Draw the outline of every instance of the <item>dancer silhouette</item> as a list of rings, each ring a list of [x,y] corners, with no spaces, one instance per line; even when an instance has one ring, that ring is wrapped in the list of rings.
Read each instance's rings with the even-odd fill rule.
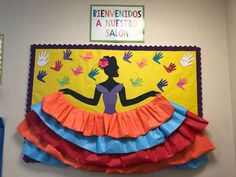
[[[71,96],[84,103],[91,105],[97,105],[102,94],[103,96],[103,100],[105,107],[104,113],[111,114],[115,113],[117,111],[115,110],[117,99],[117,95],[119,94],[120,101],[123,107],[124,106],[128,106],[139,103],[140,102],[150,97],[153,97],[160,93],[156,91],[150,91],[131,99],[127,99],[126,97],[126,93],[124,85],[115,81],[113,77],[119,77],[118,71],[119,67],[117,64],[117,60],[114,56],[108,57],[110,56],[104,56],[103,59],[104,59],[108,62],[106,67],[103,67],[105,73],[108,77],[109,78],[105,81],[101,83],[96,85],[96,87],[93,98],[89,98],[82,95],[72,90],[67,88],[59,90],[61,91],[65,94],[71,95]]]

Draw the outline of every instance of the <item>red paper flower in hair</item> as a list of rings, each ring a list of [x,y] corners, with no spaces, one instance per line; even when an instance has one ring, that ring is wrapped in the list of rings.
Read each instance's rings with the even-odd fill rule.
[[[108,59],[106,58],[101,58],[99,61],[99,66],[102,68],[104,68],[108,66],[109,64]]]

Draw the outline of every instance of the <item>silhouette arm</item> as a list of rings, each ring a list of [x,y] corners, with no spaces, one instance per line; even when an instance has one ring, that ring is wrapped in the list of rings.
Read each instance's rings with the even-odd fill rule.
[[[159,95],[159,92],[153,91],[147,92],[137,97],[131,99],[127,99],[126,96],[125,88],[123,87],[121,91],[120,90],[119,95],[122,106],[128,106],[139,103],[140,102],[150,97],[153,97],[157,95],[158,93]]]
[[[71,95],[71,96],[80,101],[87,104],[92,105],[94,106],[98,104],[101,94],[102,93],[98,91],[97,88],[95,89],[94,96],[93,98],[89,98],[82,95],[70,89],[66,88],[67,89],[61,89],[60,91],[64,93],[65,94]]]

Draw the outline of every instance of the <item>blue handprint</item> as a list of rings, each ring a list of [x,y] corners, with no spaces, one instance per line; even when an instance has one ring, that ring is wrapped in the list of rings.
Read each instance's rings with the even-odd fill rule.
[[[133,56],[131,51],[126,52],[128,53],[125,52],[123,57],[124,61],[131,63],[131,61],[129,59]]]
[[[158,88],[163,92],[164,92],[163,87],[167,86],[168,85],[168,81],[166,80],[161,79],[157,85]]]
[[[153,56],[153,61],[158,62],[156,63],[161,64],[160,62],[160,58],[161,60],[163,58],[163,54],[160,52],[159,51],[158,55],[156,51],[154,58]]]
[[[38,80],[45,83],[46,82],[42,79],[47,75],[47,72],[43,70],[40,70],[38,73],[37,78]]]
[[[66,49],[66,51],[63,51],[64,56],[63,59],[66,60],[72,60],[72,58],[70,58],[70,56],[72,53],[70,49]]]
[[[96,81],[95,77],[98,73],[99,75],[99,70],[96,68],[92,68],[88,75],[90,78]]]

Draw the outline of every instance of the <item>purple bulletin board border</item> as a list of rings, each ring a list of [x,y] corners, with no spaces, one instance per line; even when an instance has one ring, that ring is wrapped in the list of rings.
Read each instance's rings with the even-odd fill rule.
[[[36,48],[37,49],[94,49],[115,50],[146,50],[159,51],[157,50],[166,51],[196,51],[197,74],[197,83],[198,89],[197,87],[198,107],[198,114],[201,118],[203,116],[202,99],[202,82],[201,61],[201,51],[200,47],[192,46],[137,46],[117,45],[95,45],[91,44],[87,45],[73,45],[67,44],[69,45],[63,44],[64,45],[48,44],[42,44],[44,45],[36,44],[32,44],[30,52],[31,52],[30,57],[29,71],[28,78],[27,96],[26,103],[26,112],[29,112],[32,102],[33,81],[34,75],[35,55]]]

